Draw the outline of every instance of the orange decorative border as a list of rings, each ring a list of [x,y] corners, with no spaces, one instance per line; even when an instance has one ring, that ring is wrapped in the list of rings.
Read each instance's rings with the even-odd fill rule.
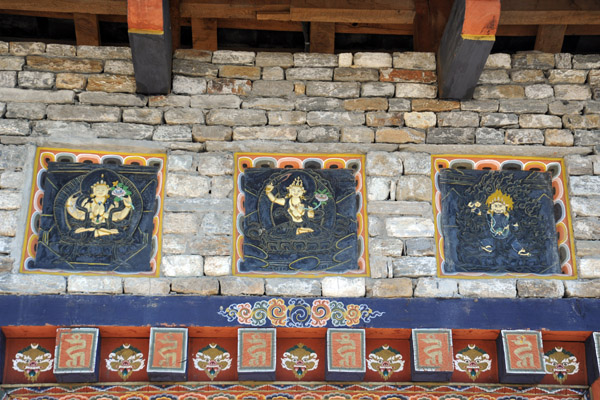
[[[435,230],[437,273],[438,277],[465,278],[515,278],[562,279],[577,279],[577,274],[574,239],[570,208],[568,198],[566,173],[564,163],[561,158],[547,158],[477,155],[432,155],[432,175],[433,206]],[[444,239],[441,229],[441,193],[438,187],[437,182],[440,170],[444,168],[450,168],[462,165],[478,170],[488,169],[495,170],[501,170],[503,166],[510,163],[519,164],[523,170],[538,170],[544,172],[552,172],[552,186],[554,190],[554,203],[561,203],[565,212],[556,223],[559,253],[563,251],[567,256],[561,265],[562,274],[551,274],[543,275],[531,273],[515,273],[493,274],[468,272],[463,272],[451,274],[444,271],[442,267],[445,260],[444,253]]]
[[[164,186],[166,174],[166,154],[154,154],[122,153],[87,150],[56,148],[38,148],[36,152],[29,207],[27,217],[27,223],[20,266],[20,273],[64,275],[105,275],[151,277],[159,277],[159,270],[161,254],[162,224],[162,218],[164,198]],[[75,162],[91,162],[99,165],[106,159],[120,159],[124,165],[137,163],[143,166],[149,166],[158,162],[159,166],[156,199],[159,203],[154,220],[152,239],[155,244],[155,251],[150,261],[150,270],[146,272],[124,273],[108,271],[84,271],[80,272],[48,270],[27,270],[27,263],[31,260],[35,260],[38,237],[36,230],[36,221],[41,217],[44,191],[41,185],[42,175],[47,169],[48,162],[59,160],[64,157]]]
[[[370,274],[368,253],[367,214],[367,197],[365,183],[366,179],[365,172],[365,156],[354,154],[305,154],[301,155],[293,154],[258,153],[235,153],[234,192],[233,250],[232,265],[233,275],[237,276],[306,278],[313,277],[336,276],[362,277]],[[358,259],[358,269],[335,274],[326,272],[320,273],[298,271],[291,274],[250,272],[239,272],[238,265],[243,258],[243,244],[244,236],[241,230],[241,219],[245,216],[244,199],[244,194],[241,187],[241,178],[245,168],[254,167],[265,161],[269,161],[278,168],[284,168],[284,166],[291,165],[295,168],[302,169],[307,162],[317,161],[325,168],[335,165],[339,168],[345,168],[352,161],[359,161],[359,170],[355,173],[356,185],[356,192],[361,199],[357,213],[357,237],[362,246],[362,252]]]

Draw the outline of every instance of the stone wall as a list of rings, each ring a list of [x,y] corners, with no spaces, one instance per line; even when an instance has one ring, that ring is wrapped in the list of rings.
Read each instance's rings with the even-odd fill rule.
[[[38,43],[0,43],[0,293],[80,293],[159,295],[369,296],[378,297],[600,297],[600,56],[532,53],[490,55],[471,102],[437,100],[435,55],[430,53],[348,53],[340,55],[177,50],[173,64],[173,94],[166,96],[136,96],[130,50],[126,48],[57,45]],[[18,274],[35,145],[141,152],[168,151],[168,161],[160,279]],[[575,281],[515,279],[489,280],[437,279],[431,199],[430,154],[450,153],[564,157],[568,170],[579,276]],[[237,151],[307,153],[366,153],[371,278],[275,279],[231,277],[233,170],[233,153]]]

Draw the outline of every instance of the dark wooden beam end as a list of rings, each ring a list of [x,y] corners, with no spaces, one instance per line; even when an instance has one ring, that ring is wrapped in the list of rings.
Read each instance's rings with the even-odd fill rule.
[[[438,82],[439,98],[465,100],[471,98],[494,42],[500,16],[500,0],[456,0],[453,6],[452,11],[444,32],[438,52]]]

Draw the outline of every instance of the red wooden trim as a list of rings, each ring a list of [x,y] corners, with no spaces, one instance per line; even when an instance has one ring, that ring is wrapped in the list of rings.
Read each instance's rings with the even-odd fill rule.
[[[591,400],[600,400],[600,379],[598,379],[590,386],[590,390]]]
[[[462,35],[485,36],[494,36],[497,30],[500,17],[500,0],[466,0],[464,21],[462,31]]]
[[[160,34],[164,33],[163,16],[163,0],[127,0],[128,18],[128,28],[130,32]]]

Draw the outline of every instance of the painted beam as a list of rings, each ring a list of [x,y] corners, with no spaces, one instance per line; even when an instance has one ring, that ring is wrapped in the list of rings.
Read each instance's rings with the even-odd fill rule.
[[[172,41],[168,0],[128,0],[128,32],[138,93],[149,94],[168,94],[171,87]]]
[[[5,357],[5,352],[6,344],[5,337],[1,330],[0,331],[0,384],[4,383],[3,382],[4,373]],[[3,398],[2,393],[0,393],[0,398]]]
[[[448,329],[529,329],[534,330],[600,332],[600,299],[587,298],[543,299],[429,299],[414,298],[406,299],[356,298],[325,299],[321,298],[286,299],[266,297],[190,296],[157,297],[143,296],[65,295],[42,295],[28,296],[6,295],[0,297],[0,326],[139,326],[226,327],[252,326],[250,320],[246,323],[236,317],[245,311],[240,305],[247,304],[256,310],[268,301],[284,303],[303,301],[315,315],[313,319],[324,327],[334,327],[330,318],[318,320],[319,307],[327,305],[329,312],[334,303],[352,309],[359,307],[365,310],[365,316],[351,323],[351,328],[438,328],[442,326]],[[294,322],[292,313],[288,311],[282,321],[271,319],[269,313],[261,323],[256,322],[256,327],[286,326],[288,322]]]
[[[500,15],[500,0],[455,0],[450,17],[445,29],[438,52],[438,85],[440,98],[463,100],[470,99],[484,67],[493,45]]]

